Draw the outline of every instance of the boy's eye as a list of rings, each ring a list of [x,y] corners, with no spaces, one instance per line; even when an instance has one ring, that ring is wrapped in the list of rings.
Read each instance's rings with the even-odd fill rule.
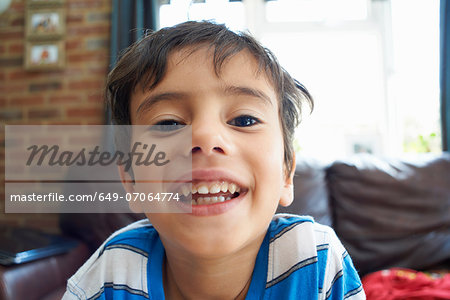
[[[235,118],[231,120],[228,124],[239,127],[247,127],[255,125],[261,122],[256,118],[252,116],[247,115],[243,115]]]
[[[152,126],[150,130],[156,131],[160,131],[167,132],[177,130],[185,126],[185,124],[175,120],[164,120],[159,122],[158,122]]]

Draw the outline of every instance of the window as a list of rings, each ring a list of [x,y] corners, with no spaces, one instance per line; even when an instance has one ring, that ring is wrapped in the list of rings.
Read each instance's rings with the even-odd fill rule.
[[[392,72],[388,74],[389,102],[396,105],[398,135],[403,141],[403,150],[408,152],[425,151],[439,152],[442,148],[441,143],[439,89],[439,0],[392,0],[392,27],[393,59]]]
[[[241,1],[215,0],[191,1],[193,0],[172,0],[160,6],[160,26],[161,28],[174,25],[189,20],[214,20],[219,23],[225,23],[230,29],[237,30],[245,30],[245,15],[244,6]]]
[[[296,136],[296,143],[299,154],[315,156],[325,160],[333,160],[356,153],[365,152],[386,156],[396,156],[406,152],[441,152],[439,101],[439,0],[281,0],[271,1],[255,0],[235,1],[221,0],[207,1],[171,0],[170,4],[162,5],[160,11],[160,27],[169,26],[187,20],[213,19],[235,30],[248,30],[266,46],[274,52],[284,67],[310,90],[315,100],[315,110],[312,115],[306,114]]]
[[[305,22],[342,21],[357,20],[366,19],[368,12],[368,4],[366,0],[282,0],[270,1],[266,3],[266,17],[268,22],[296,22],[300,21]]]

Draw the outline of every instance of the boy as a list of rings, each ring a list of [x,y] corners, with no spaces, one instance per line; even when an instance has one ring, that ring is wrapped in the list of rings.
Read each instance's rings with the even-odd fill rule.
[[[108,95],[114,118],[118,124],[178,126],[190,125],[192,130],[192,191],[192,213],[176,213],[170,214],[146,213],[148,220],[137,222],[115,233],[102,246],[69,281],[64,299],[225,299],[365,299],[364,291],[349,256],[331,229],[313,222],[312,218],[289,215],[274,216],[278,204],[288,206],[293,200],[292,180],[295,166],[295,159],[292,144],[294,130],[299,120],[301,102],[306,100],[312,107],[312,100],[307,90],[280,67],[273,54],[248,35],[233,33],[223,26],[207,22],[187,22],[171,28],[166,28],[146,37],[128,49],[109,76],[107,84]],[[139,184],[133,182],[133,175],[119,167],[125,190],[131,193],[139,190]]]

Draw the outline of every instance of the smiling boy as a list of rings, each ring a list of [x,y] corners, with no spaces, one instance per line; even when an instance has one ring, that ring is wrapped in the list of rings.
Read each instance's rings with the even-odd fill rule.
[[[233,33],[223,26],[207,22],[187,22],[171,28],[162,29],[129,48],[109,76],[107,86],[114,119],[119,124],[146,125],[189,125],[192,130],[192,190],[187,192],[192,199],[192,213],[146,213],[148,220],[135,223],[114,234],[69,281],[64,299],[253,299],[365,299],[360,281],[349,256],[331,229],[316,223],[310,218],[291,215],[274,215],[278,205],[288,206],[293,200],[292,180],[295,164],[292,142],[294,130],[298,122],[302,102],[313,103],[309,93],[282,68],[271,53],[248,35]],[[119,168],[126,192],[140,191],[140,185],[130,180],[134,176]],[[138,173],[146,170],[135,168],[133,172]]]

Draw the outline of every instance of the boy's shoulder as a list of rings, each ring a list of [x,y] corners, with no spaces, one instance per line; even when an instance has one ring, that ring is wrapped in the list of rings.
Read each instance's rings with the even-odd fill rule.
[[[159,239],[157,232],[147,219],[145,219],[131,224],[119,230],[110,236],[73,276],[68,281],[66,293],[62,299],[86,299],[95,298],[111,290],[120,290],[124,293],[133,294],[138,300],[140,296],[144,299],[148,299],[147,276],[147,262],[154,246],[158,243]]]
[[[279,242],[286,240],[295,240],[300,239],[304,241],[302,244],[303,247],[311,246],[320,249],[331,243],[337,248],[336,250],[345,251],[344,247],[340,243],[334,231],[331,227],[324,225],[315,222],[313,217],[309,216],[304,216],[289,214],[275,214],[269,228],[270,241],[273,242],[276,240],[281,239]]]
[[[280,270],[269,270],[269,273],[273,271],[275,278],[277,273],[283,273],[283,270],[290,267],[303,267],[307,265],[319,262],[323,259],[328,261],[332,259],[339,264],[342,262],[342,258],[348,255],[347,252],[337,237],[333,229],[329,227],[315,222],[313,218],[309,216],[302,216],[287,214],[276,214],[271,223],[269,229],[269,256],[273,256],[273,260],[278,263],[273,267]]]
[[[154,240],[158,235],[157,231],[149,221],[148,219],[144,219],[133,223],[117,231],[110,236],[103,244],[100,248],[99,256],[105,251],[109,249],[125,249],[129,250],[134,249],[138,252],[144,254],[144,252],[148,253],[149,249],[152,244],[148,242]]]
[[[350,298],[355,299],[365,299],[360,280],[349,255],[332,228],[315,222],[311,216],[301,216],[286,214],[276,214],[273,219],[269,228],[268,263],[266,288],[273,290],[272,295],[279,293],[287,297],[297,296],[297,291],[289,291],[286,286],[298,286],[298,282],[304,282],[305,278],[316,278],[314,288],[310,282],[302,289],[303,297],[325,299],[331,298],[344,299]],[[314,294],[307,294],[308,289]],[[318,296],[315,292],[319,292]]]

